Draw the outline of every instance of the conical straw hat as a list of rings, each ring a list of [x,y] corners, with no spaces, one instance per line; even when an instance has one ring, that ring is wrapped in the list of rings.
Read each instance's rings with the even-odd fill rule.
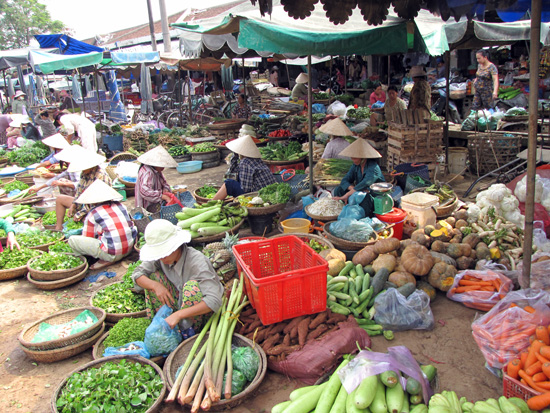
[[[226,147],[232,151],[240,155],[251,158],[261,158],[261,154],[256,145],[252,139],[249,135],[245,135],[241,137],[230,142],[226,143]]]
[[[426,76],[427,74],[423,66],[413,66],[410,71],[408,75],[412,78],[417,77]]]
[[[57,149],[64,149],[70,146],[71,146],[65,138],[60,134],[58,133],[43,139],[42,140],[43,143],[48,146]]]
[[[356,158],[369,159],[380,158],[382,157],[365,139],[359,138],[343,150],[338,155],[351,157]]]
[[[298,74],[300,75],[296,78],[296,83],[307,83],[309,80],[308,74],[302,72],[302,73]]]
[[[121,201],[124,197],[102,180],[97,179],[74,201],[81,204],[97,204],[109,201]]]
[[[55,155],[55,158],[61,161],[62,161],[70,163],[72,159],[76,156],[81,152],[78,145],[70,145],[65,148],[64,148],[59,152]]]
[[[338,118],[330,120],[326,123],[322,125],[319,129],[322,132],[329,135],[340,136],[352,136],[353,134],[351,130],[347,127],[343,121]]]
[[[143,164],[155,167],[168,168],[175,168],[178,166],[177,163],[169,153],[160,145],[138,157],[138,161]]]
[[[70,147],[63,149],[60,153],[56,155],[57,159],[69,162],[68,172],[78,172],[93,168],[105,162],[105,157],[98,154],[92,151],[84,149],[84,148],[78,145],[71,145]]]

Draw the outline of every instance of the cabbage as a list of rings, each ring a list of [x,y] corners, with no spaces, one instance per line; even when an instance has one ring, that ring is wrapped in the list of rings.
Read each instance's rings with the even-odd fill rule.
[[[507,212],[513,211],[517,209],[519,206],[519,201],[515,196],[511,195],[509,195],[502,200],[500,206],[502,211]]]

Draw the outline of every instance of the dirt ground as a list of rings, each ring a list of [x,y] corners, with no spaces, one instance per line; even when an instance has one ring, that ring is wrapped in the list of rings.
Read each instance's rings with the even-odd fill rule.
[[[124,262],[107,269],[117,273],[116,278],[92,284],[85,280],[65,289],[50,291],[38,290],[23,278],[0,282],[0,412],[34,413],[49,412],[52,396],[60,382],[74,369],[92,360],[91,349],[69,359],[52,364],[37,363],[28,358],[19,345],[17,338],[23,328],[41,318],[65,309],[88,305],[92,293],[107,284],[121,278],[125,271]],[[470,326],[477,312],[449,300],[441,292],[432,304],[436,327],[430,331],[416,331],[396,332],[394,341],[388,342],[382,336],[373,337],[371,350],[384,352],[388,346],[406,345],[420,363],[433,363],[439,370],[439,390],[455,390],[460,397],[464,396],[473,401],[502,395],[502,382],[484,367],[484,359],[472,337]],[[269,412],[272,406],[287,399],[291,391],[304,385],[299,381],[268,371],[257,392],[240,406],[231,410],[238,413],[259,412]],[[170,184],[188,184],[190,191],[207,183],[219,183],[227,166],[221,166],[189,175],[181,175],[170,169],[166,174]],[[163,405],[160,411],[164,413],[184,411],[181,407]],[[465,183],[456,182],[460,193],[468,187]],[[135,262],[139,257],[135,252],[125,262]],[[129,198],[127,205],[133,206],[133,198]],[[244,234],[250,235],[250,230],[242,230]]]

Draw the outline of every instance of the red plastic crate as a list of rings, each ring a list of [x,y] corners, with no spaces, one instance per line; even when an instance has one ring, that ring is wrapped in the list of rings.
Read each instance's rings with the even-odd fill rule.
[[[531,397],[542,394],[523,384],[519,381],[511,377],[506,374],[506,367],[503,370],[503,395],[508,398],[513,397],[517,397],[527,401]]]
[[[326,309],[326,276],[328,269],[328,263],[322,258],[308,245],[294,235],[280,237],[233,246],[233,251],[236,258],[239,274],[244,273],[244,278],[246,293],[252,305],[256,310],[262,323],[266,325],[303,315],[318,313]]]

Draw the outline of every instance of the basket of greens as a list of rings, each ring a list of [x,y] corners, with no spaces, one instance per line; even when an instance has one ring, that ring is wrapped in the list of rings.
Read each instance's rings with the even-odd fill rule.
[[[211,185],[207,184],[193,191],[193,195],[199,205],[207,202],[210,201],[220,188],[219,186]]]
[[[30,273],[27,273],[27,280],[36,287],[43,290],[52,290],[56,289],[63,288],[76,283],[84,279],[88,270],[88,265],[87,261],[85,261],[83,269],[79,272],[71,276],[56,280],[49,281],[45,281],[37,280],[32,277]]]
[[[64,239],[64,234],[61,232],[49,230],[45,230],[40,232],[36,231],[21,233],[16,236],[17,240],[21,247],[25,247],[33,249],[38,249],[44,251],[48,251],[49,246],[55,243]]]
[[[49,246],[48,249],[49,252],[67,253],[71,254],[75,252],[71,248],[66,241],[59,241]]]
[[[163,401],[166,391],[165,377],[162,370],[152,362],[141,357],[129,356],[111,356],[90,362],[75,370],[58,386],[51,399],[51,408],[53,412],[82,412],[84,407],[88,407],[92,411],[106,411],[148,413],[156,411]]]
[[[87,263],[86,259],[84,257],[71,254],[55,252],[49,252],[33,258],[27,263],[27,267],[30,274],[33,279],[39,281],[54,281],[67,278],[79,273],[86,267]]]
[[[20,250],[16,249],[11,250],[6,248],[0,255],[0,281],[13,279],[24,275],[27,271],[27,265],[28,261],[43,253],[39,250],[26,248],[22,247]]]
[[[42,225],[43,225],[45,229],[55,229],[56,223],[57,221],[56,216],[56,212],[55,210],[53,211],[49,211],[44,214],[42,218]],[[66,214],[63,221],[65,222],[70,219]]]

